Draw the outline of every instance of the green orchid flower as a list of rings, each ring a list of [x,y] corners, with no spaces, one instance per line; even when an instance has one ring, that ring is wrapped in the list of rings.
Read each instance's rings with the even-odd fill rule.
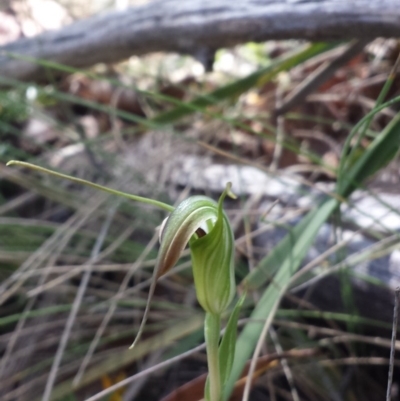
[[[231,183],[228,183],[218,202],[204,196],[192,196],[180,203],[163,223],[160,229],[160,239],[161,245],[149,292],[148,299],[141,324],[136,337],[130,348],[134,348],[140,338],[146,324],[150,308],[150,302],[154,294],[157,279],[169,271],[177,262],[188,242],[190,248],[196,293],[198,301],[205,311],[214,315],[219,315],[227,309],[235,294],[234,261],[234,236],[228,219],[222,207],[224,199],[228,195],[233,198],[237,198],[231,191]]]
[[[198,301],[205,311],[214,314],[220,314],[225,311],[230,304],[235,294],[234,263],[234,236],[228,219],[222,207],[223,201],[226,195],[234,196],[230,191],[230,183],[217,202],[205,196],[193,196],[180,203],[167,220],[160,234],[161,242],[157,267],[158,278],[173,267],[188,243],[190,248],[196,292]]]

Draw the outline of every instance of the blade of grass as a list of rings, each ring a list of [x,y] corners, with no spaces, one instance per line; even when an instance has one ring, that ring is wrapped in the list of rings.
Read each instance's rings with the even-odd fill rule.
[[[354,189],[361,184],[367,179],[384,167],[391,161],[398,151],[400,147],[400,112],[392,120],[381,133],[354,163],[350,168],[346,168],[346,171],[341,171],[341,174],[338,178],[337,193],[344,197],[348,197]]]
[[[351,323],[359,325],[369,325],[373,327],[378,327],[389,330],[392,328],[392,325],[389,323],[356,315],[353,315],[345,313],[331,312],[308,310],[286,309],[279,309],[276,314],[278,317],[294,319],[299,317],[309,319],[315,319],[334,320],[338,322]]]
[[[390,401],[391,399],[393,375],[395,355],[396,343],[397,327],[399,311],[400,291],[400,287],[397,287],[395,291],[394,313],[393,320],[392,338],[391,343],[390,361],[389,366],[388,381],[387,388],[386,401]]]
[[[29,311],[26,315],[26,319],[34,318],[35,317],[48,316],[54,314],[58,314],[62,312],[66,312],[70,310],[72,306],[70,303],[65,305],[58,305],[46,307],[40,309],[34,310]],[[5,316],[0,318],[0,327],[6,326],[13,323],[17,322],[25,313],[17,313],[11,315]]]
[[[400,63],[400,54],[399,54],[394,65],[393,66],[385,83],[375,103],[375,109],[382,104],[389,91],[392,86],[395,79],[397,70]],[[360,144],[362,140],[365,136],[374,116],[370,116],[365,122],[355,144],[352,149],[349,155],[350,161],[354,157],[359,148]]]

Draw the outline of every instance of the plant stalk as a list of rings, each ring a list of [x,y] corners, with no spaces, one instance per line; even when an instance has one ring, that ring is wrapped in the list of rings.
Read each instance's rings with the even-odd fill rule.
[[[25,162],[13,160],[7,163],[6,166],[10,166],[15,165],[28,168],[34,170],[61,178],[83,185],[112,194],[118,196],[142,203],[151,205],[164,210],[170,212],[174,211],[174,207],[163,202],[126,193],[116,190],[97,184],[91,182],[83,179],[78,178],[51,170],[40,166]]]
[[[220,370],[219,357],[218,349],[219,345],[221,322],[221,317],[217,314],[206,313],[205,322],[205,338],[207,354],[208,368],[209,373],[208,377],[209,391],[209,399],[207,393],[204,398],[208,401],[221,401],[222,394]]]

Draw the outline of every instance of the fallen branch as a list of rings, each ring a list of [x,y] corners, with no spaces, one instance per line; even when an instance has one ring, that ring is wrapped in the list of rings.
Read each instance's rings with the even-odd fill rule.
[[[62,64],[77,68],[85,68],[100,62],[109,63],[117,62],[131,56],[160,51],[186,53],[201,59],[205,64],[216,49],[251,41],[264,41],[272,39],[287,39],[291,38],[315,41],[325,40],[372,39],[376,37],[400,37],[400,8],[397,0],[236,0],[156,0],[143,6],[131,8],[121,12],[114,12],[79,21],[59,30],[46,32],[33,38],[18,40],[0,48],[0,76],[11,79],[30,80],[44,78],[49,70],[31,60],[38,59]]]

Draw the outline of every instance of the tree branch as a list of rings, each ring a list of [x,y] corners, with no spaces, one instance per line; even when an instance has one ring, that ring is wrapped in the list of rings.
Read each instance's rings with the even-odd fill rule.
[[[23,80],[38,79],[46,76],[45,68],[27,60],[27,58],[39,59],[59,63],[78,68],[88,67],[98,62],[113,63],[137,55],[160,51],[187,53],[195,56],[202,53],[205,49],[211,53],[218,48],[227,47],[250,41],[258,42],[273,39],[304,39],[313,41],[330,40],[346,40],[356,38],[366,40],[378,37],[400,37],[400,9],[398,0],[214,0],[156,0],[148,4],[123,11],[100,15],[74,23],[60,30],[47,32],[32,38],[15,41],[0,48],[0,75],[5,78],[11,78]]]

